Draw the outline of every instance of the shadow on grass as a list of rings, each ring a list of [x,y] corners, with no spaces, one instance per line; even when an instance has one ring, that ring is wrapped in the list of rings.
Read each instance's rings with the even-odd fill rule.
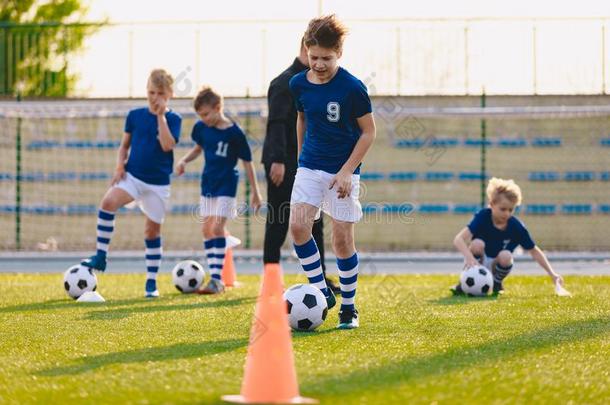
[[[518,335],[507,339],[497,340],[480,345],[453,348],[446,352],[433,355],[410,358],[405,359],[375,368],[368,368],[338,375],[323,376],[323,379],[310,382],[301,386],[301,392],[338,395],[347,394],[352,395],[356,392],[389,389],[394,389],[399,385],[427,377],[443,375],[459,370],[483,366],[488,363],[504,359],[510,359],[535,350],[594,338],[610,332],[610,317],[575,321]]]
[[[76,359],[72,365],[44,369],[33,373],[34,375],[47,377],[79,374],[97,369],[108,365],[150,362],[157,362],[180,359],[194,358],[232,351],[248,345],[248,339],[243,338],[241,339],[233,339],[193,343],[182,343],[164,347],[156,347],[110,353],[94,356],[83,357]]]
[[[477,302],[486,301],[496,301],[499,297],[492,295],[479,297],[457,296],[447,296],[435,299],[428,300],[427,302],[437,305],[462,305],[469,304]]]
[[[310,338],[314,338],[318,336],[326,334],[335,333],[339,331],[339,330],[335,328],[332,328],[328,329],[321,330],[305,331],[298,331],[292,330],[292,339]]]
[[[107,301],[103,303],[78,303],[74,300],[69,298],[63,299],[48,300],[48,301],[23,304],[0,308],[0,313],[7,313],[20,312],[44,310],[52,310],[69,308],[72,309],[79,307],[85,308],[87,306],[109,307],[130,305],[147,302],[151,302],[151,299],[141,298],[135,298],[120,300]]]
[[[150,313],[172,311],[176,311],[209,308],[232,307],[252,303],[256,300],[256,297],[252,297],[231,298],[219,297],[215,297],[210,300],[194,302],[186,304],[170,305],[154,305],[130,307],[107,310],[98,310],[89,312],[85,315],[85,319],[90,320],[105,320],[122,319],[134,314],[141,313]]]

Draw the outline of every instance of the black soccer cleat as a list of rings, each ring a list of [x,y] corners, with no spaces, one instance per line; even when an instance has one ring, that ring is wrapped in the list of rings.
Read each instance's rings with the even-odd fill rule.
[[[346,309],[339,311],[339,321],[337,329],[350,329],[359,328],[358,310],[354,308],[355,309]]]
[[[454,297],[455,296],[464,296],[466,295],[462,288],[460,283],[459,283],[455,286],[450,288],[450,290]]]
[[[492,295],[496,295],[494,296],[500,295],[504,293],[504,289],[502,283],[503,282],[498,282],[494,280],[493,286],[493,290]]]
[[[81,261],[81,265],[98,271],[103,272],[106,270],[107,263],[106,262],[106,258],[96,255],[94,255],[89,258]]]
[[[325,283],[326,281],[327,286],[332,292],[335,295],[339,295],[341,292],[340,286],[337,285],[333,280],[329,278],[325,278]]]
[[[331,289],[329,288],[327,288],[328,293],[327,294],[329,295],[325,295],[326,300],[327,304],[327,309],[329,310],[335,306],[336,304],[336,299]]]

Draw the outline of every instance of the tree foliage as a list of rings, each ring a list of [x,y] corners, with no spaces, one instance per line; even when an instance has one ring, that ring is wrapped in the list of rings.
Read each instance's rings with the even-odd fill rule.
[[[69,71],[69,59],[82,49],[85,38],[105,23],[82,23],[88,10],[87,5],[81,0],[0,0],[0,94],[12,95],[18,92],[26,96],[42,96],[63,97],[68,96],[73,89],[77,78],[75,73]]]

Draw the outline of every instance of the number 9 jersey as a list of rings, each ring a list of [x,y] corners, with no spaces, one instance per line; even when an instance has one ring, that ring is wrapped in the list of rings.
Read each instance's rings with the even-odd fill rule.
[[[337,73],[329,82],[322,84],[311,83],[307,78],[307,70],[293,76],[289,83],[295,102],[297,110],[305,114],[306,129],[301,153],[299,157],[299,166],[314,170],[320,170],[333,174],[337,173],[349,158],[361,134],[357,119],[372,112],[371,102],[365,85],[346,70],[339,67]],[[360,166],[353,173],[359,174]]]
[[[222,129],[206,126],[202,121],[198,121],[192,129],[191,139],[203,149],[205,162],[201,179],[201,196],[210,198],[223,196],[232,197],[236,196],[239,174],[236,167],[238,158],[247,161],[252,161],[252,155],[245,134],[235,122],[230,128]]]

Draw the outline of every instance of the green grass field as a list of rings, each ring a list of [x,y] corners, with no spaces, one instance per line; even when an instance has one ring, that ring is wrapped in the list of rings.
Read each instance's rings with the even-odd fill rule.
[[[450,298],[447,288],[456,280],[451,276],[362,276],[356,298],[361,315],[361,329],[349,331],[335,331],[337,312],[334,308],[318,332],[292,334],[301,394],[319,399],[323,403],[556,403],[598,404],[610,403],[610,277],[566,277],[566,284],[575,296],[568,298],[556,297],[548,278],[532,276],[512,276],[504,283],[508,293],[498,299]],[[217,297],[181,295],[172,287],[168,275],[160,276],[161,299],[151,301],[142,299],[143,275],[100,275],[99,290],[108,301],[103,304],[77,304],[63,293],[61,275],[0,274],[0,404],[50,403],[218,403],[221,395],[239,393],[253,312],[259,285],[258,277],[240,277],[244,285]],[[286,285],[304,281],[302,277],[286,276]]]

